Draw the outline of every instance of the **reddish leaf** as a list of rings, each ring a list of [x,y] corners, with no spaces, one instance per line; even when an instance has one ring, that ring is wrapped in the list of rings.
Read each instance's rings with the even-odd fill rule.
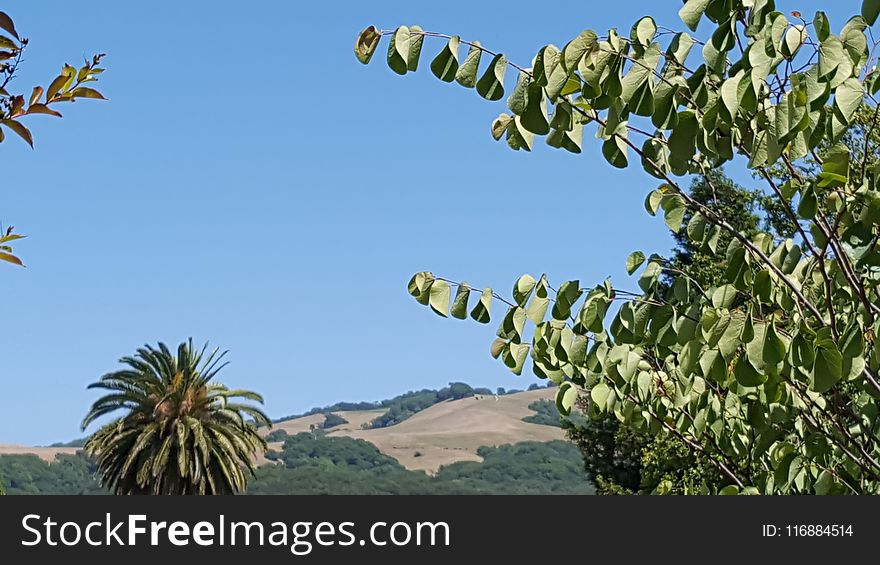
[[[14,24],[11,18],[4,12],[0,12],[0,28],[1,28],[11,34],[15,38],[21,40],[17,33],[15,29]]]
[[[21,137],[33,148],[33,138],[31,133],[25,126],[18,122],[14,120],[8,119],[0,120],[0,124],[4,125],[16,133]]]
[[[10,117],[16,117],[24,113],[23,111],[24,105],[24,99],[22,95],[17,95],[12,97],[12,102],[10,108]]]
[[[0,260],[4,261],[20,266],[24,266],[21,260],[17,257],[11,254],[3,252],[0,252]]]
[[[33,104],[28,108],[26,114],[45,114],[52,115],[58,117],[62,117],[62,114],[56,111],[41,103]]]

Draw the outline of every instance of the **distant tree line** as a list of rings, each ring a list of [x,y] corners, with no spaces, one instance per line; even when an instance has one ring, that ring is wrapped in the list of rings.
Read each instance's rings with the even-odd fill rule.
[[[530,403],[527,407],[535,413],[521,418],[524,422],[557,427],[564,427],[564,424],[585,425],[588,420],[582,411],[572,411],[569,416],[563,416],[559,411],[555,402],[551,400],[542,399]]]
[[[102,488],[97,477],[97,467],[94,461],[81,453],[75,455],[59,454],[51,464],[33,454],[7,455],[0,456],[0,480],[5,486],[6,494],[14,495],[43,494],[49,495],[56,494],[61,495],[110,494],[107,490]]]
[[[442,467],[436,475],[407,470],[393,458],[383,454],[371,443],[359,439],[302,433],[286,436],[282,451],[270,451],[267,456],[277,463],[258,468],[247,489],[247,494],[359,494],[591,494],[593,489],[583,472],[580,454],[573,444],[563,441],[522,443],[497,447],[484,447],[477,450],[484,462],[461,462]],[[60,456],[51,464],[33,455],[0,455],[0,478],[6,485],[9,494],[110,494],[98,484],[95,462],[81,454]]]
[[[443,401],[460,399],[476,395],[495,395],[499,396],[518,393],[523,391],[514,389],[507,390],[502,387],[497,388],[495,392],[485,387],[474,388],[463,382],[452,382],[440,390],[428,389],[407,392],[389,399],[373,402],[340,402],[324,407],[315,407],[304,413],[286,416],[273,421],[279,423],[307,416],[347,411],[365,411],[386,409],[386,414],[375,419],[366,427],[373,428],[382,428],[401,422],[417,412]],[[528,390],[537,390],[545,386],[536,383],[531,385]]]
[[[275,466],[262,466],[248,488],[249,494],[489,494],[592,494],[593,489],[583,472],[580,454],[575,446],[565,441],[541,442],[527,442],[497,447],[482,447],[478,451],[484,462],[461,462],[443,466],[434,477],[421,471],[408,471],[393,458],[383,454],[372,444],[363,440],[345,437],[319,436],[303,433],[288,437],[281,452],[270,452],[269,457],[278,462]]]

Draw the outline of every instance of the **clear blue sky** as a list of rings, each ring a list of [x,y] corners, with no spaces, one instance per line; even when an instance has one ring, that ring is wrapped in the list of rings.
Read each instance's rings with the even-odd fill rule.
[[[36,137],[36,151],[8,135],[0,150],[3,182],[0,219],[30,236],[16,247],[29,268],[3,267],[0,354],[3,406],[0,416],[0,443],[42,444],[79,437],[79,422],[97,394],[84,388],[144,343],[176,343],[190,336],[231,350],[221,381],[261,392],[273,418],[341,400],[371,400],[458,380],[489,387],[524,388],[538,379],[513,376],[487,354],[496,327],[441,319],[414,302],[404,288],[411,274],[421,269],[507,292],[521,272],[547,273],[554,282],[577,277],[590,286],[609,276],[625,286],[624,260],[631,250],[667,252],[672,243],[661,221],[644,214],[641,201],[657,183],[634,167],[621,173],[604,162],[592,133],[585,135],[585,153],[577,157],[539,144],[532,154],[512,152],[489,136],[489,123],[506,106],[481,100],[473,90],[438,82],[426,68],[442,40],[427,41],[419,73],[398,78],[384,65],[385,42],[370,67],[359,65],[351,51],[357,32],[370,23],[387,28],[403,23],[477,39],[524,65],[547,42],[562,44],[585,28],[627,30],[641,14],[653,12],[661,24],[681,29],[676,13],[681,2],[620,1],[610,4],[587,2],[464,4],[413,2],[34,2],[21,0],[2,4],[31,43],[17,86],[46,85],[66,61],[75,64],[98,50],[108,53],[101,89],[112,100],[63,106],[63,121],[40,115],[28,121]],[[835,30],[842,26],[844,12],[857,13],[860,2],[851,0],[828,9]],[[808,17],[827,1],[776,2],[782,11],[799,10]]]

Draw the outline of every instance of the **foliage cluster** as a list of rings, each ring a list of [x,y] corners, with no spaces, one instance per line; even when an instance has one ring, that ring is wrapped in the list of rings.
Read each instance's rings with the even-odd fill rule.
[[[423,271],[412,276],[407,291],[439,316],[490,323],[493,303],[505,307],[490,353],[519,375],[529,361],[534,374],[558,384],[557,406],[565,414],[586,394],[592,419],[613,418],[631,431],[676,440],[710,463],[724,480],[698,489],[724,494],[801,493],[880,493],[880,200],[880,170],[871,133],[880,123],[878,45],[871,30],[880,13],[880,0],[862,0],[861,11],[837,30],[821,10],[808,22],[799,12],[779,13],[773,0],[686,0],[677,14],[691,33],[708,24],[700,36],[659,26],[651,15],[637,20],[626,37],[613,28],[603,35],[587,29],[562,47],[542,46],[528,67],[517,65],[477,42],[404,25],[393,30],[363,29],[354,46],[357,59],[368,64],[383,36],[388,36],[387,65],[398,75],[416,71],[426,38],[446,39],[429,70],[443,82],[455,82],[494,102],[505,97],[505,72],[513,67],[517,79],[507,98],[507,110],[491,124],[491,135],[515,150],[531,150],[537,137],[552,147],[582,153],[585,127],[594,125],[604,159],[621,169],[634,160],[661,184],[647,195],[644,208],[704,252],[723,259],[725,267],[714,284],[705,288],[685,272],[675,272],[669,259],[635,250],[625,262],[639,289],[624,289],[608,280],[591,287],[573,279],[553,285],[547,276],[522,275],[513,285],[511,298]],[[751,233],[736,229],[726,211],[707,206],[688,191],[681,179],[701,174],[713,188],[712,171],[737,158],[765,183],[762,200],[772,219],[783,219],[791,229],[782,237],[762,225]],[[864,146],[854,151],[845,141],[862,114],[866,116]],[[462,61],[457,54],[461,44],[469,48]],[[483,54],[492,60],[480,70]]]

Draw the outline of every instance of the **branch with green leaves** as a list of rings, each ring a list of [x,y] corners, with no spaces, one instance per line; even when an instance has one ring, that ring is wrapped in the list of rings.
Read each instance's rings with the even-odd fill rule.
[[[563,413],[571,409],[582,390],[589,394],[592,418],[612,417],[635,430],[654,434],[671,433],[711,459],[737,492],[880,492],[877,463],[880,459],[879,307],[872,297],[880,295],[880,168],[869,146],[880,115],[874,95],[880,90],[877,49],[871,28],[880,13],[880,0],[864,0],[860,11],[835,35],[823,11],[808,22],[796,11],[789,17],[776,10],[774,0],[687,0],[678,15],[692,33],[709,21],[710,32],[702,38],[658,27],[650,15],[636,21],[626,39],[613,30],[602,36],[588,29],[560,48],[550,44],[540,49],[529,66],[517,65],[479,43],[406,25],[389,31],[368,26],[355,42],[355,55],[366,65],[384,36],[388,38],[387,64],[397,75],[417,71],[424,42],[440,37],[446,41],[429,66],[439,80],[474,89],[486,101],[504,99],[507,68],[516,70],[516,81],[507,98],[507,109],[491,125],[492,136],[515,150],[533,150],[535,137],[545,137],[548,146],[581,154],[585,126],[595,123],[603,157],[614,167],[627,168],[632,152],[648,174],[664,182],[647,196],[644,207],[701,250],[724,258],[724,281],[704,289],[684,273],[668,270],[663,259],[634,252],[625,265],[632,276],[638,269],[641,294],[617,292],[609,281],[587,291],[576,280],[561,284],[553,299],[547,277],[522,276],[516,283],[490,352],[518,375],[530,357],[533,373],[558,383],[557,403]],[[738,158],[767,183],[767,199],[774,200],[800,240],[775,238],[771,233],[742,234],[720,213],[691,197],[678,179],[718,168]],[[450,282],[425,271],[412,278],[408,291],[439,315],[489,322],[491,302],[502,297],[488,288],[470,308],[471,287]],[[850,144],[850,130],[863,126],[868,138]],[[730,242],[725,249],[718,245],[726,231]],[[461,44],[469,48],[462,61],[458,56]],[[492,57],[480,72],[482,55]]]

